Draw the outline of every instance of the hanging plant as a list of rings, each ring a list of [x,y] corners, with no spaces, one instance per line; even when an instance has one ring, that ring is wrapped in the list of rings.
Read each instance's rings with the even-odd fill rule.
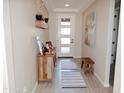
[[[48,18],[44,18],[44,20],[47,24],[48,22]]]
[[[42,14],[42,10],[43,2],[42,0],[36,0],[37,13],[38,14]]]
[[[43,16],[40,14],[36,14],[36,20],[43,20]]]
[[[43,14],[43,10],[42,12],[43,8],[43,1],[41,0],[37,0],[36,3],[37,9],[36,20],[36,24],[35,22],[36,27],[44,29],[48,28],[48,23],[47,25],[48,19],[49,18],[44,18],[42,14]]]

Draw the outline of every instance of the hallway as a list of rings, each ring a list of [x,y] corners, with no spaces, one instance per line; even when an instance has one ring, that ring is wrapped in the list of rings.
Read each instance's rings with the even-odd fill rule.
[[[68,60],[72,62],[75,62],[80,69],[80,61],[74,60],[75,59],[65,58],[61,58],[57,60],[57,64],[56,65],[54,74],[53,81],[47,82],[48,81],[41,82],[39,83],[37,88],[36,91],[37,89],[36,93],[112,93],[112,89],[110,88],[106,88],[101,85],[99,81],[94,75],[90,74],[85,75],[82,69],[81,71],[82,75],[87,85],[87,88],[63,88],[61,87],[60,72],[60,65],[61,61],[65,61],[65,63],[67,59]]]
[[[110,59],[113,57],[115,58],[116,56],[112,54],[112,46],[119,46],[118,42],[113,41],[113,32],[119,31],[119,29],[116,29],[114,23],[114,18],[118,19],[117,26],[119,25],[119,16],[115,15],[114,12],[115,9],[120,9],[120,0],[3,0],[3,16],[4,30],[3,30],[5,38],[5,58],[7,71],[6,71],[8,80],[5,80],[9,85],[4,87],[5,91],[8,89],[9,93],[65,93],[63,92],[72,93],[119,93],[120,89],[120,57],[117,55],[117,59]],[[61,83],[62,82],[61,75],[61,61],[67,61],[67,60],[76,64],[80,72],[80,77],[83,76],[82,82],[78,81],[78,82],[74,81],[75,85],[80,82],[81,83],[85,81],[87,88],[62,88]],[[81,67],[81,61],[76,59],[81,59],[86,57],[92,59],[91,65],[87,67],[92,67],[93,64],[93,69],[89,69],[94,72],[94,74],[88,74],[86,75]],[[116,62],[115,69],[115,79],[113,79],[114,85],[111,86],[109,78],[110,76],[110,66],[112,62]],[[62,57],[57,60],[55,68],[54,69],[55,62],[57,57]],[[51,81],[42,81],[43,80],[47,80],[51,78]],[[63,57],[71,57],[75,59],[66,58]],[[38,85],[38,80],[42,82],[40,82]],[[110,89],[110,85],[112,88],[114,89]],[[117,39],[119,40],[120,35]],[[66,67],[71,67],[70,65]]]

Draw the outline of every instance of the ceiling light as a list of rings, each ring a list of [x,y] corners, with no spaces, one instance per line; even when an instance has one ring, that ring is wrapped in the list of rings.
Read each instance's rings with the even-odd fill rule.
[[[70,5],[69,4],[65,4],[65,7],[69,7]]]

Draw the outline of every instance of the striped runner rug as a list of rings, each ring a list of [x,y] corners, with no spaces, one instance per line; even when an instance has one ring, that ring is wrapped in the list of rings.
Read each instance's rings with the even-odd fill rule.
[[[61,64],[61,71],[60,69],[61,75],[61,84],[62,88],[86,88],[87,86],[82,75],[81,76],[80,68],[77,67],[76,63],[69,61],[64,62],[66,61],[62,61]]]
[[[80,72],[78,71],[61,71],[61,84],[63,88],[86,88],[87,86]]]

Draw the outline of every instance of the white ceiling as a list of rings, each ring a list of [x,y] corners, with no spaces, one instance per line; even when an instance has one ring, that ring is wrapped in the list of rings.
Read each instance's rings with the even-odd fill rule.
[[[43,1],[50,12],[75,12],[82,11],[95,1],[96,0],[43,0]],[[70,5],[69,7],[65,7],[65,5],[66,3]]]

